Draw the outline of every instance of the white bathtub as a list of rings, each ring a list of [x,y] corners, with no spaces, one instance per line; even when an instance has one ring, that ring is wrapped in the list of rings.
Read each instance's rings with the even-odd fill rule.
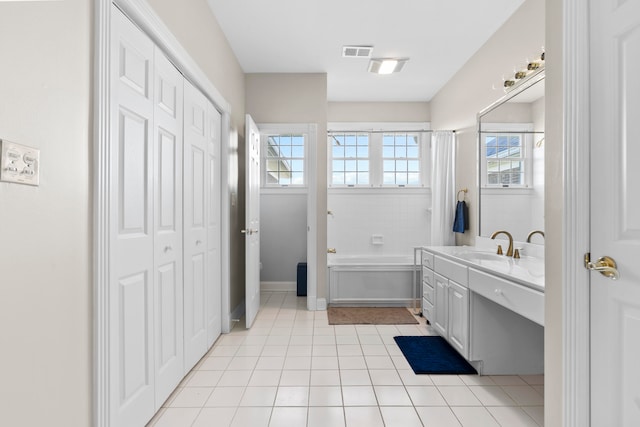
[[[386,306],[414,306],[417,296],[416,292],[419,281],[418,272],[415,268],[412,257],[348,257],[330,256],[328,260],[329,303],[335,306],[339,305]]]

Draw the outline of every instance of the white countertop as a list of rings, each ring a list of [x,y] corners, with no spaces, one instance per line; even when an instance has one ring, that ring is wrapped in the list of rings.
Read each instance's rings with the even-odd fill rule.
[[[505,256],[496,255],[495,252],[482,248],[471,246],[424,246],[424,249],[432,253],[476,269],[482,271],[513,281],[522,285],[543,293],[545,288],[544,269],[544,259],[542,258],[527,256],[523,256],[519,259]]]

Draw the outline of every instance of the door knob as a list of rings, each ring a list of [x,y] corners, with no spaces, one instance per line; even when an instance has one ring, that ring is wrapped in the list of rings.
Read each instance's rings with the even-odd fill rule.
[[[619,279],[619,273],[617,269],[617,265],[615,261],[611,257],[605,256],[601,257],[595,262],[591,262],[590,257],[590,253],[585,254],[584,262],[585,266],[588,270],[597,271],[603,275],[613,280]]]
[[[250,229],[245,229],[241,230],[241,233],[246,235],[250,235],[252,234],[252,230]]]

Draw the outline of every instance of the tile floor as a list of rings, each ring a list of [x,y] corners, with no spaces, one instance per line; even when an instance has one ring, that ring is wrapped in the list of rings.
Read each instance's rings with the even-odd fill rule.
[[[326,311],[311,312],[306,310],[306,299],[296,297],[294,293],[263,293],[261,308],[253,327],[248,331],[238,323],[230,334],[222,335],[208,353],[186,377],[147,427],[296,426],[320,427],[428,426],[440,427],[543,426],[543,376],[495,376],[415,375],[392,338],[398,335],[428,335],[433,333],[421,317],[419,325],[385,325],[329,326]]]

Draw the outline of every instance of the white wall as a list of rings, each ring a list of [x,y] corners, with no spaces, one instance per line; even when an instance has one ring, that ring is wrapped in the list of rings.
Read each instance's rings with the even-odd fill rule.
[[[282,189],[274,190],[261,190],[261,205],[261,238],[260,257],[261,265],[260,278],[261,282],[296,282],[297,263],[307,261],[307,194],[296,190]]]
[[[328,216],[328,245],[337,250],[337,255],[329,256],[413,256],[413,247],[427,245],[431,240],[430,232],[431,228],[431,192],[425,189],[404,191],[400,189],[389,190],[381,189],[329,189],[328,208],[333,214]],[[373,244],[373,235],[382,236],[383,244]]]
[[[56,2],[0,2],[0,138],[41,149],[41,174],[39,187],[0,183],[0,332],[2,346],[0,369],[0,424],[10,426],[85,427],[91,425],[92,382],[92,331],[91,156],[91,65],[92,61],[91,0],[69,0]]]
[[[431,117],[430,104],[426,102],[329,102],[328,107],[328,122],[429,122]]]

